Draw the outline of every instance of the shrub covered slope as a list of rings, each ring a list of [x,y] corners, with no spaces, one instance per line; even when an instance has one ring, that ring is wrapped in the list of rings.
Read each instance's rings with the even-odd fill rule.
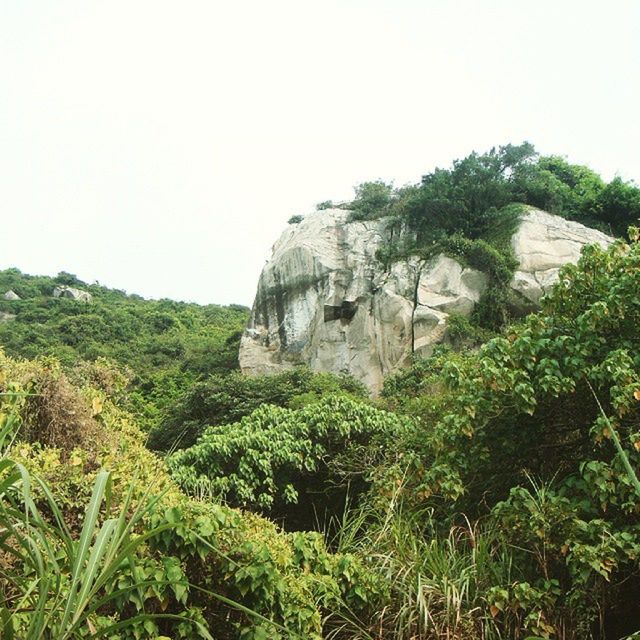
[[[577,266],[567,266],[542,311],[485,344],[477,353],[442,352],[389,380],[381,404],[396,415],[327,398],[297,411],[261,409],[236,424],[208,429],[196,445],[170,459],[171,472],[187,491],[193,491],[202,473],[234,501],[269,514],[273,496],[295,503],[299,495],[288,484],[292,471],[314,474],[303,481],[309,488],[335,467],[328,486],[337,486],[339,469],[365,479],[367,495],[337,528],[336,548],[364,557],[392,587],[390,603],[362,624],[370,633],[382,628],[384,638],[620,638],[640,628],[640,521],[640,337],[640,244],[619,242],[606,251],[590,246]],[[317,490],[304,498],[321,504],[327,496]],[[329,444],[340,433],[340,444]]]
[[[131,379],[130,404],[144,414],[150,424],[156,423],[163,409],[200,377],[237,368],[237,353],[240,335],[248,317],[248,310],[240,306],[201,305],[162,300],[148,300],[95,284],[88,285],[70,274],[62,273],[55,278],[25,275],[16,269],[0,270],[0,312],[16,316],[12,321],[0,322],[0,344],[8,355],[31,358],[44,355],[53,355],[68,367],[76,366],[81,361],[94,361],[100,358],[113,362]],[[53,289],[62,284],[90,292],[93,301],[87,303],[52,296]],[[10,290],[19,296],[20,300],[4,300],[1,295]]]

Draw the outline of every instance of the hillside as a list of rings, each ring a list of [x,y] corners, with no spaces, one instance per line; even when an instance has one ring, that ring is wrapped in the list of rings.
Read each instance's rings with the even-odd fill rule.
[[[587,167],[571,164],[559,156],[541,156],[529,142],[472,154],[425,175],[419,183],[398,187],[379,181],[358,185],[353,202],[323,202],[308,216],[293,216],[273,247],[272,256],[262,270],[249,323],[241,342],[240,363],[243,371],[250,374],[275,373],[303,364],[315,370],[352,374],[375,394],[383,387],[384,379],[416,358],[430,355],[442,344],[471,346],[502,330],[509,323],[538,308],[541,297],[550,291],[563,265],[576,262],[584,245],[595,243],[605,247],[640,219],[640,189],[616,177],[608,183]]]
[[[565,218],[523,205],[510,205],[509,232],[503,232],[503,246],[459,238],[421,253],[418,248],[385,262],[377,257],[398,242],[391,217],[354,221],[349,210],[332,208],[310,213],[302,221],[287,227],[273,247],[272,256],[262,270],[249,323],[241,341],[239,359],[242,371],[251,375],[286,371],[304,364],[314,370],[351,374],[374,394],[380,393],[386,377],[411,364],[416,358],[426,357],[444,345],[470,346],[500,329],[500,325],[483,323],[489,314],[504,323],[538,309],[541,299],[557,281],[560,267],[578,260],[583,247],[592,243],[606,248],[613,240],[610,236]],[[503,309],[499,314],[495,300],[500,295]],[[498,268],[502,248],[506,268]]]
[[[241,306],[201,305],[164,300],[149,300],[95,284],[86,284],[67,272],[54,277],[26,275],[15,269],[0,270],[0,321],[0,343],[7,355],[29,358],[53,356],[67,367],[72,367],[83,361],[109,360],[131,379],[130,402],[153,424],[160,412],[197,379],[210,374],[227,372],[237,368],[237,353],[240,335],[248,316],[248,310]],[[91,294],[91,302],[53,297],[54,288],[63,286],[72,287]],[[8,290],[14,292],[19,299],[9,301],[3,297]]]

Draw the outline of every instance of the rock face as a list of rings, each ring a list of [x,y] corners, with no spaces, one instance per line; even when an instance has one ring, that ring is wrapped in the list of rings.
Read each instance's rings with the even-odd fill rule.
[[[90,302],[92,299],[92,295],[85,291],[75,288],[68,286],[56,286],[53,291],[53,297],[58,298],[66,298],[75,300],[83,302]]]
[[[375,394],[381,389],[385,376],[408,363],[413,354],[429,355],[436,344],[445,340],[448,315],[453,312],[468,316],[488,286],[488,276],[442,254],[427,260],[413,257],[394,263],[387,270],[376,258],[377,250],[392,240],[386,220],[347,222],[349,211],[332,209],[313,213],[286,229],[274,246],[271,258],[261,274],[250,321],[241,342],[240,363],[242,370],[249,374],[273,373],[304,364],[315,370],[349,373],[361,381]],[[535,306],[557,278],[559,267],[568,262],[576,262],[584,245],[594,242],[606,247],[612,239],[594,230],[535,209],[528,209],[522,216],[511,242],[519,265],[511,285],[525,307]]]
[[[12,301],[19,300],[21,299],[19,295],[17,294],[12,290],[7,290],[3,296],[4,301],[5,300]]]
[[[567,263],[576,263],[584,246],[596,243],[604,247],[612,242],[612,238],[600,232],[575,222],[536,209],[530,208],[521,219],[519,226],[511,241],[514,253],[519,263],[519,267],[513,278],[512,287],[534,305],[538,304],[543,295],[548,292],[557,280],[560,267]]]

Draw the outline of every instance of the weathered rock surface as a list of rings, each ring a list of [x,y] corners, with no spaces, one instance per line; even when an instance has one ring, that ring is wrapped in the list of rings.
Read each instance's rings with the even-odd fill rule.
[[[53,291],[53,297],[58,298],[66,298],[83,302],[90,302],[92,299],[92,295],[85,291],[64,285],[55,287]]]
[[[557,280],[560,267],[567,263],[576,263],[584,246],[596,243],[606,247],[613,239],[598,231],[585,226],[542,211],[531,208],[522,218],[519,226],[512,239],[512,248],[520,265],[513,278],[512,287],[536,306],[544,294],[548,292]]]
[[[3,298],[5,300],[12,301],[19,300],[21,299],[19,295],[17,294],[12,290],[9,290],[4,293]]]
[[[412,257],[395,263],[387,269],[375,258],[378,249],[392,240],[386,220],[347,222],[349,211],[333,209],[313,213],[287,228],[273,247],[272,256],[261,274],[250,322],[241,342],[240,364],[243,371],[250,374],[274,373],[303,363],[318,371],[348,372],[366,384],[373,393],[380,391],[385,376],[408,363],[413,354],[427,355],[446,337],[447,317],[452,312],[469,316],[488,285],[488,276],[442,254],[428,260]],[[511,286],[523,302],[523,310],[536,304],[557,278],[559,267],[568,262],[576,262],[584,244],[596,242],[605,247],[612,239],[594,230],[535,209],[528,209],[523,215],[511,242],[519,264]]]

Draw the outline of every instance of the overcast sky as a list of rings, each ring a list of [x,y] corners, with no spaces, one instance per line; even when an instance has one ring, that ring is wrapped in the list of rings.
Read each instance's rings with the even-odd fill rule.
[[[85,279],[149,296],[204,302],[251,304],[260,270],[290,215],[308,212],[318,201],[348,199],[355,183],[382,177],[401,185],[472,151],[529,139],[542,152],[564,154],[572,161],[588,164],[609,178],[616,174],[640,182],[640,2],[636,0],[466,0],[261,0],[253,1],[179,0],[0,0],[0,268],[15,266],[28,273],[52,274],[65,269]]]

